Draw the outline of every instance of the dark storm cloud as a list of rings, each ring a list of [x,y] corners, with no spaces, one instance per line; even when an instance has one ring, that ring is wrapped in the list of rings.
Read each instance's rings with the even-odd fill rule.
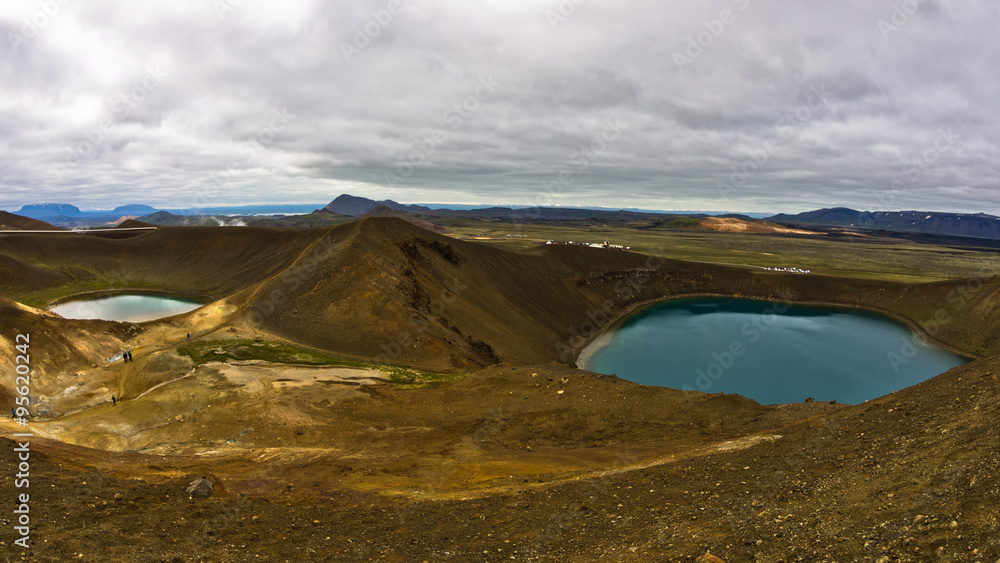
[[[168,208],[258,202],[325,202],[342,192],[403,200],[784,211],[839,205],[876,209],[912,208],[1000,213],[997,129],[999,8],[988,2],[857,1],[800,5],[760,0],[671,1],[429,2],[383,0],[327,2],[205,1],[132,3],[16,0],[0,7],[0,183],[0,207],[11,209],[35,201],[58,201],[98,208],[139,201]]]

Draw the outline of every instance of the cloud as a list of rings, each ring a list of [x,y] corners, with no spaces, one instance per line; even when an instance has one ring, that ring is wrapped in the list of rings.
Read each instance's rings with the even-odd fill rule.
[[[324,203],[343,191],[398,200],[783,211],[842,205],[872,209],[927,209],[1000,213],[1000,163],[997,139],[1000,80],[993,71],[1000,52],[1000,12],[994,3],[946,1],[845,2],[801,5],[759,0],[585,2],[421,2],[398,0],[269,2],[257,0],[122,3],[15,0],[0,7],[0,207],[14,210],[26,203],[54,200],[92,208],[137,201],[167,208],[269,202]],[[608,133],[608,123],[620,123],[620,131]]]

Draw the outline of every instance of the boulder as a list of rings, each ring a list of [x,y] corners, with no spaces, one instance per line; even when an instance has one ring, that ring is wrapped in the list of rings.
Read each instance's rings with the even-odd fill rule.
[[[198,478],[189,485],[185,490],[190,496],[190,498],[209,498],[213,492],[214,488],[212,484],[208,479],[202,478]]]

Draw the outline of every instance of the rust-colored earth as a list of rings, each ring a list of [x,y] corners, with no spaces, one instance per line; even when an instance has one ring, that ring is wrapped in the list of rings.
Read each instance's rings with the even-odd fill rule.
[[[917,285],[791,274],[659,259],[623,252],[554,245],[517,253],[442,236],[394,218],[373,217],[331,229],[169,228],[111,236],[0,234],[0,370],[14,374],[16,334],[31,334],[31,488],[15,488],[15,442],[1,440],[3,491],[30,493],[31,550],[15,545],[13,506],[5,515],[4,556],[10,561],[635,561],[985,561],[1000,561],[1000,441],[997,369],[1000,299],[996,277]],[[881,310],[906,319],[933,339],[979,359],[928,381],[858,406],[817,402],[767,406],[736,395],[707,394],[644,386],[574,368],[574,357],[600,330],[638,305],[669,297],[697,293],[835,303]],[[143,289],[210,295],[217,300],[193,313],[140,324],[68,320],[29,306],[83,291]],[[203,475],[216,485],[211,498],[190,499],[184,488]],[[13,404],[13,376],[3,378],[0,393]],[[133,350],[134,362],[106,361],[125,348]],[[4,436],[25,430],[4,419]]]

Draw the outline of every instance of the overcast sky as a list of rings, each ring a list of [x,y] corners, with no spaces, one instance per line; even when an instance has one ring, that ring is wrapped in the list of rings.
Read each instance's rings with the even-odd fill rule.
[[[910,209],[1000,213],[1000,4],[992,0],[850,0],[794,3],[775,0],[483,0],[380,0],[364,1],[180,0],[129,2],[98,0],[3,0],[0,17],[0,209],[14,210],[30,202],[62,202],[95,209],[139,202],[166,208],[261,203],[326,203],[341,193],[401,201],[755,211],[799,211],[834,205],[877,210]]]

